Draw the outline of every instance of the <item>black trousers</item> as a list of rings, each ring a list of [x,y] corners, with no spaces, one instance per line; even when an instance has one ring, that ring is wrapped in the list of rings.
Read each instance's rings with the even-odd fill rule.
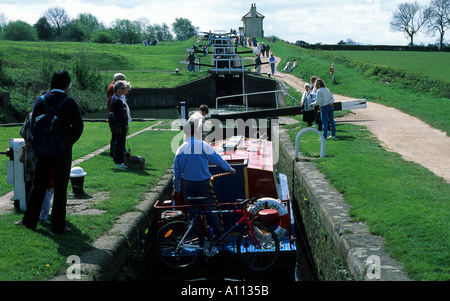
[[[114,134],[112,135],[111,146],[111,155],[113,158],[115,164],[120,164],[124,163],[124,155],[126,144],[126,136],[127,134],[125,130],[122,134]]]
[[[67,193],[67,188],[70,175],[72,156],[72,149],[70,146],[64,154],[59,157],[55,158],[38,157],[36,160],[35,172],[33,180],[33,183],[28,200],[27,207],[23,220],[23,224],[28,228],[35,229],[39,220],[40,213],[44,199],[49,179],[51,175],[52,168],[54,168],[54,194],[51,218],[52,228],[52,232],[57,233],[62,232],[65,228]]]

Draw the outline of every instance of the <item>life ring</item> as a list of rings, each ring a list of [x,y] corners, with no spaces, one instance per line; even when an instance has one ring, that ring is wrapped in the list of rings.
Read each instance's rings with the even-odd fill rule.
[[[278,200],[268,197],[258,199],[256,203],[250,206],[248,210],[251,214],[256,215],[260,211],[268,208],[276,210],[279,216],[280,220],[279,224],[276,230],[274,231],[279,238],[283,237],[286,232],[289,228],[290,224],[290,220],[289,216],[288,211],[284,205]]]

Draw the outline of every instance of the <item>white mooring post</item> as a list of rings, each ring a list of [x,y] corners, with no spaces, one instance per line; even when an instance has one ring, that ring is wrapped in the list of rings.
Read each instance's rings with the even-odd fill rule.
[[[320,153],[320,158],[324,158],[325,156],[325,138],[322,133],[317,130],[313,128],[305,128],[299,132],[296,137],[295,144],[295,159],[298,159],[299,149],[299,141],[302,135],[307,132],[314,132],[318,134],[320,138],[321,142]]]

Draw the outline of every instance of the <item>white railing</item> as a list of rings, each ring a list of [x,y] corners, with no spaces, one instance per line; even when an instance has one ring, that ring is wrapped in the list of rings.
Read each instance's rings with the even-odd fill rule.
[[[245,68],[244,63],[244,59],[230,58],[222,58],[218,59],[214,58],[213,57],[212,62],[215,67],[214,67],[209,71],[215,72],[219,72],[221,73],[226,72],[230,73],[238,71],[243,73],[247,71],[249,71]],[[228,67],[219,67],[219,62],[228,62]],[[234,62],[235,64],[236,62],[240,62],[240,66],[233,66]]]
[[[265,94],[272,94],[272,92],[275,96],[276,108],[278,108],[278,93],[284,93],[284,95],[288,96],[300,104],[301,102],[296,99],[288,94],[283,90],[276,90],[272,91],[268,91],[249,93],[232,95],[228,96],[217,97],[216,100],[216,113],[218,113],[218,104],[219,100],[223,99],[239,97],[245,97],[245,105],[246,113],[248,110],[248,96],[258,95]]]

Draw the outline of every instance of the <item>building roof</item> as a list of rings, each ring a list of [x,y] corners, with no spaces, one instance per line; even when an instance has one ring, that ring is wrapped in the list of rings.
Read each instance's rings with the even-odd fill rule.
[[[242,21],[245,18],[250,18],[252,17],[251,13],[251,9],[247,14],[242,17]],[[265,18],[265,16],[260,13],[256,11],[256,17],[259,18]]]

